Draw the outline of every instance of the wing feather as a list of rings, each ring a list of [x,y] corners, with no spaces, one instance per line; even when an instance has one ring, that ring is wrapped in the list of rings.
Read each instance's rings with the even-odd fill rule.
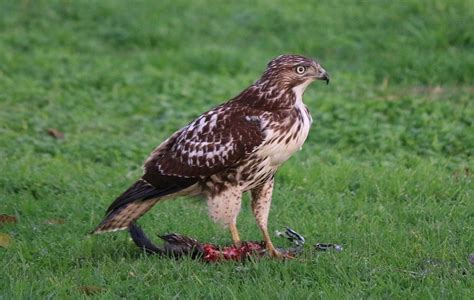
[[[227,104],[219,107],[204,114],[175,134],[156,149],[145,163],[145,172],[158,171],[161,175],[184,177],[208,177],[225,169],[234,166],[242,159],[253,153],[264,140],[265,136],[262,127],[262,115],[261,111],[248,107]]]

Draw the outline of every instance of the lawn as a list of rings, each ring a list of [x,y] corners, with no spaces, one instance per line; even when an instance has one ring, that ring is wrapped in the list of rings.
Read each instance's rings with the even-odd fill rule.
[[[87,297],[92,294],[99,298],[276,298],[280,299],[321,298],[442,298],[471,299],[474,292],[474,269],[467,257],[474,252],[474,1],[366,1],[362,4],[348,1],[245,1],[218,5],[213,1],[16,1],[0,0],[0,214],[15,216],[16,222],[0,222],[0,299]],[[330,86],[317,82],[308,88],[304,98],[315,120],[304,148],[285,164],[277,174],[269,227],[272,232],[289,225],[308,239],[303,256],[289,261],[270,260],[208,264],[188,259],[175,260],[146,255],[132,244],[126,232],[92,236],[86,234],[97,225],[111,201],[141,175],[141,163],[159,142],[201,113],[236,95],[259,77],[269,59],[284,53],[298,53],[317,57],[332,76]],[[176,232],[218,244],[230,243],[230,234],[208,219],[204,201],[197,199],[182,199],[161,203],[139,221],[148,234]],[[261,239],[246,198],[238,222],[243,240]],[[314,252],[311,245],[317,242],[337,243],[345,247],[342,252]],[[64,132],[64,139],[53,138],[46,131],[51,128]],[[278,246],[289,246],[285,240],[273,238]]]

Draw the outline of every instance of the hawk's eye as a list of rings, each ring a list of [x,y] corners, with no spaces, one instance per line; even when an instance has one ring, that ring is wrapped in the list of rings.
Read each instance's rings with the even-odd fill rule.
[[[301,65],[299,66],[297,66],[295,70],[297,74],[301,75],[302,74],[306,71],[306,67]]]

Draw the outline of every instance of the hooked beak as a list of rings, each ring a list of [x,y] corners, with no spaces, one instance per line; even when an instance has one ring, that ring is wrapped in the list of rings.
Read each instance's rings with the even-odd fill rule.
[[[318,80],[322,80],[326,81],[327,86],[328,85],[330,80],[330,77],[328,73],[322,68],[320,68],[320,72],[319,73],[315,78]]]

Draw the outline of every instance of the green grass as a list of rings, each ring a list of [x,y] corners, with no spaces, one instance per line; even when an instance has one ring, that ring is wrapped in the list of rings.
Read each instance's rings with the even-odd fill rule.
[[[474,1],[374,1],[358,4],[347,1],[258,1],[247,1],[219,6],[210,1],[2,1],[0,10],[0,214],[16,215],[18,223],[1,225],[0,232],[11,235],[13,242],[9,248],[0,248],[0,299],[88,297],[80,288],[89,285],[102,288],[96,296],[106,298],[294,298],[472,298],[474,288],[473,269],[466,257],[474,251],[474,85]],[[313,84],[304,96],[315,120],[304,149],[282,167],[277,176],[270,222],[271,231],[290,225],[309,240],[303,258],[290,261],[263,260],[258,262],[209,264],[188,260],[177,261],[144,255],[130,242],[126,232],[91,237],[86,235],[101,219],[108,204],[141,174],[140,164],[158,143],[202,112],[235,95],[259,77],[269,59],[283,53],[299,53],[318,57],[331,75],[331,85]],[[140,221],[148,233],[180,232],[207,242],[229,243],[229,234],[208,219],[203,201],[182,199],[161,203]],[[261,239],[246,200],[238,220],[243,239]],[[335,242],[345,246],[342,253],[314,253],[309,249],[314,242]],[[65,140],[55,140],[46,134],[46,128],[57,128],[65,133]],[[66,223],[51,225],[47,221],[60,219]],[[286,246],[285,241],[274,239],[277,245]]]

